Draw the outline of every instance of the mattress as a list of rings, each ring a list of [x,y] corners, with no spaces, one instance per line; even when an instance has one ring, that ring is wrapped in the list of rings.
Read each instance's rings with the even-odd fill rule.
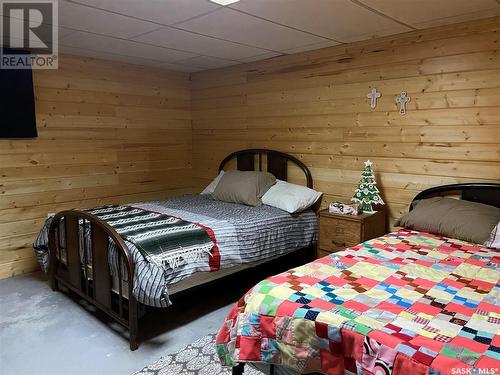
[[[250,266],[263,261],[272,259],[311,245],[316,238],[317,226],[317,216],[310,210],[297,215],[292,215],[279,209],[268,206],[253,207],[213,200],[209,195],[185,195],[164,200],[136,203],[129,206],[176,217],[203,225],[213,232],[220,256],[218,269],[222,271],[238,266],[246,265]],[[217,273],[211,271],[209,253],[179,262],[173,268],[165,269],[147,261],[133,243],[127,242],[135,264],[134,284],[133,293],[140,303],[157,307],[165,307],[171,304],[169,296],[169,285],[176,285],[194,275]],[[40,233],[34,245],[39,262],[44,270],[48,270],[48,228],[51,222],[48,221]],[[115,262],[111,259],[110,263],[112,268]]]
[[[500,254],[495,250],[457,240],[409,230],[400,230],[331,255],[264,280],[251,289],[231,310],[217,337],[217,350],[223,364],[229,366],[239,362],[277,364],[300,373],[318,372],[328,374],[343,374],[347,372],[369,374],[453,374],[470,372],[474,368],[482,371],[497,368],[500,358],[500,285]]]

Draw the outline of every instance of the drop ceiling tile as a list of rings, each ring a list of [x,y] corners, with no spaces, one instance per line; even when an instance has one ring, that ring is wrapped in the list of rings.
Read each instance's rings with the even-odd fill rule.
[[[157,65],[155,65],[156,67],[170,70],[189,73],[202,71],[207,69],[197,67],[189,66],[178,63],[172,64],[174,63],[161,63]]]
[[[160,63],[155,60],[146,59],[137,57],[127,56],[116,54],[100,51],[96,51],[79,48],[76,48],[68,46],[61,46],[59,53],[83,56],[101,59],[114,61],[118,61],[133,64],[151,66],[156,66]]]
[[[384,36],[409,31],[410,29],[400,24],[373,12],[348,0],[268,0],[243,0],[229,6],[236,9],[276,22],[293,27],[342,42],[351,42],[377,36]]]
[[[249,62],[259,61],[283,55],[283,53],[275,52],[268,52],[266,53],[254,56],[249,57],[244,59],[241,59],[238,61],[246,63]]]
[[[317,43],[301,46],[287,50],[283,51],[284,53],[289,54],[299,53],[301,52],[319,49],[334,46],[341,44],[340,43],[333,41],[328,40],[323,42]]]
[[[232,60],[236,60],[264,53],[268,51],[262,49],[246,46],[239,44],[216,39],[186,31],[166,27],[133,39],[139,41],[151,44],[193,52],[199,55],[203,55],[228,59]]]
[[[76,0],[76,2],[81,2],[99,8],[163,24],[164,25],[171,25],[177,23],[202,15],[220,8],[218,5],[206,0],[147,0],[147,2],[138,0]]]
[[[445,25],[480,19],[498,16],[500,16],[500,7],[496,8],[470,13],[448,17],[435,19],[428,21],[414,24],[414,26],[420,29],[423,29],[432,27]]]
[[[181,64],[173,63],[165,63],[152,60],[134,57],[120,55],[98,51],[85,50],[66,46],[62,46],[62,50],[61,53],[94,58],[120,62],[138,65],[149,66],[173,71],[184,72],[194,72],[204,70],[201,68],[189,67]]]
[[[155,60],[159,62],[172,62],[185,59],[196,56],[196,54],[165,48],[145,44],[133,41],[119,39],[98,35],[82,32],[76,32],[63,39],[60,43],[62,45],[85,49],[112,53],[127,56]]]
[[[58,38],[60,41],[72,34],[79,32],[71,29],[68,29],[63,27],[59,27],[58,30]]]
[[[115,14],[89,7],[63,1],[59,1],[59,25],[65,27],[73,29],[86,31],[99,34],[104,34],[123,38],[127,38],[141,34],[158,28],[157,24],[139,20],[128,17]]]
[[[189,66],[206,69],[211,69],[224,67],[232,65],[239,64],[239,62],[211,57],[205,56],[198,56],[183,60],[175,62],[178,64],[183,64]]]
[[[194,31],[203,34],[275,51],[281,51],[303,45],[324,41],[326,39],[299,31],[232,10],[228,8],[221,8],[220,10],[176,25],[183,29]]]
[[[433,20],[450,18],[463,16],[467,14],[500,7],[499,3],[495,0],[438,0],[440,1],[418,0],[406,1],[402,7],[400,0],[359,0],[364,4],[402,22],[415,26],[418,24],[424,24]],[[466,17],[457,21],[458,22],[470,19]],[[450,23],[456,22],[452,21]]]

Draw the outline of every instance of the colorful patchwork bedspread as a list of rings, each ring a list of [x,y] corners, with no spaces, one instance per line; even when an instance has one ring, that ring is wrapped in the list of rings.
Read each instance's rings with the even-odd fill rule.
[[[238,362],[261,362],[279,364],[301,373],[318,372],[329,374],[344,374],[345,370],[358,374],[498,374],[500,370],[500,252],[457,240],[409,230],[401,230],[364,243],[264,280],[251,289],[233,308],[217,336],[217,351],[224,365],[231,366]]]

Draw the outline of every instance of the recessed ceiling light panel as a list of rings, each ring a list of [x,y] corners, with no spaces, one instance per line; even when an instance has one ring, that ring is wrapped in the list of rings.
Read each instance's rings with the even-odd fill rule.
[[[220,5],[224,6],[229,5],[236,2],[241,1],[239,0],[209,0]]]

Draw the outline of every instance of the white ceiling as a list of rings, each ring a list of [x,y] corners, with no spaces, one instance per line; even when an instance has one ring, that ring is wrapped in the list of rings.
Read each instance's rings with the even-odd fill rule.
[[[221,67],[372,38],[400,33],[418,29],[500,15],[500,0],[242,0],[227,6],[220,6],[207,0],[59,0],[60,52],[159,67],[179,71],[191,72]]]

